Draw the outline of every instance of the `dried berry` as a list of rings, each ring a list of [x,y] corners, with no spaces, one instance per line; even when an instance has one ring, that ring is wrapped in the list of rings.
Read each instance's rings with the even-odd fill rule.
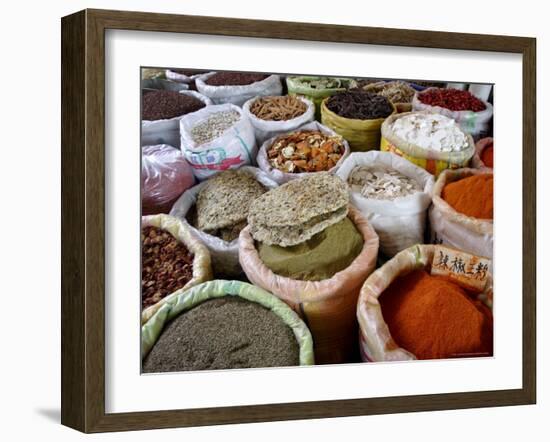
[[[142,308],[147,307],[156,303],[166,296],[183,287],[192,279],[193,271],[193,256],[184,244],[179,241],[169,233],[153,226],[143,227],[141,236],[142,244]]]
[[[326,103],[327,108],[338,115],[345,118],[365,120],[383,118],[387,117],[393,112],[393,108],[389,100],[383,96],[361,90],[355,89],[339,93],[329,98]]]

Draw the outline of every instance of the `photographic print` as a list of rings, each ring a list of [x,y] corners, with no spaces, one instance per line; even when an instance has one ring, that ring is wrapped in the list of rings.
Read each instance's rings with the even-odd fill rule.
[[[142,374],[189,371],[489,357],[493,356],[493,85],[414,79],[347,77],[204,70],[190,68],[150,67],[141,68],[141,232]]]

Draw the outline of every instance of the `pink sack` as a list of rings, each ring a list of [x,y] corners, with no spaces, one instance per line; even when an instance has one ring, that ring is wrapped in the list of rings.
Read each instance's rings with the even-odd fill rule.
[[[142,147],[142,170],[141,174],[142,192],[142,214],[146,215],[162,213],[168,213],[175,201],[182,193],[193,185],[195,181],[191,167],[185,159],[180,150],[165,144],[159,145],[147,146]]]
[[[316,364],[329,364],[356,361],[358,352],[358,325],[356,317],[356,306],[360,290],[364,282],[375,268],[379,243],[378,236],[366,218],[350,204],[348,216],[362,235],[364,240],[363,249],[348,268],[336,273],[332,278],[319,281],[301,281],[274,274],[260,259],[248,226],[241,231],[239,239],[239,260],[246,275],[252,283],[268,291],[287,303],[305,321],[313,335]]]

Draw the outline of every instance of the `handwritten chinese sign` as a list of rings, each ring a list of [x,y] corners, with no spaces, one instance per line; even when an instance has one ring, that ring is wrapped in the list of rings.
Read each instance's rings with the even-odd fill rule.
[[[473,255],[446,247],[437,245],[434,249],[434,255],[432,263],[431,274],[445,276],[462,286],[468,289],[480,292],[485,289],[491,261],[489,259]]]

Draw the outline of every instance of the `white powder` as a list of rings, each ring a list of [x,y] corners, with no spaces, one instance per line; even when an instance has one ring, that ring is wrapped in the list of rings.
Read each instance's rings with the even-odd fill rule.
[[[413,113],[397,119],[393,122],[391,128],[396,136],[405,141],[426,149],[442,152],[450,152],[461,151],[467,149],[469,145],[467,137],[454,120],[443,115],[426,113]]]

